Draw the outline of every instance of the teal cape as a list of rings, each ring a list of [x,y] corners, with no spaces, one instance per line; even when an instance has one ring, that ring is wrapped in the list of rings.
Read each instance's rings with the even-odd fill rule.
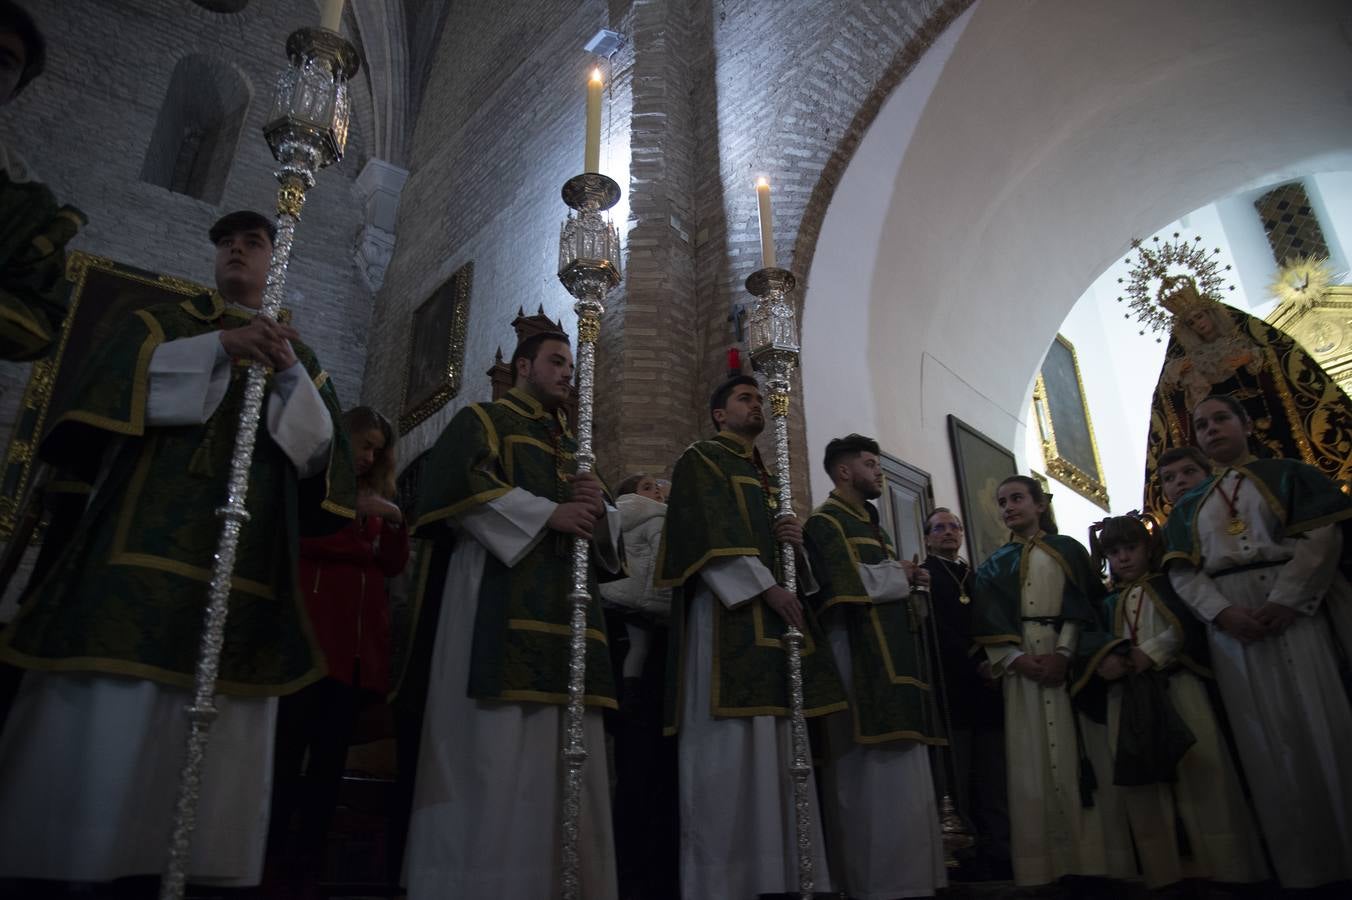
[[[227,393],[209,420],[201,425],[153,427],[145,422],[150,359],[162,343],[247,324],[249,315],[227,307],[219,295],[205,294],[178,304],[156,305],[131,314],[89,362],[71,403],[42,442],[40,454],[52,464],[88,473],[91,461],[107,460],[98,487],[62,555],[0,639],[0,659],[31,669],[128,675],[182,688],[192,687],[210,578],[221,526],[213,511],[223,505],[248,367],[235,365]],[[298,537],[335,531],[354,516],[355,484],[350,449],[334,389],[310,348],[293,341],[295,353],[315,383],[332,419],[333,437],[328,465],[322,474],[303,480],[264,426],[258,429],[246,503],[251,518],[242,527],[233,577],[217,689],[230,695],[261,696],[289,693],[323,676],[324,663],[311,633],[298,580]]]
[[[1169,670],[1134,672],[1121,679],[1122,699],[1117,745],[1114,751],[1114,784],[1126,786],[1176,781],[1176,764],[1195,742],[1195,737],[1173,707],[1168,692]],[[1081,705],[1100,694],[1105,697],[1110,684],[1095,675],[1099,663],[1108,652],[1130,652],[1131,642],[1123,598],[1139,584],[1143,587],[1144,601],[1153,605],[1156,612],[1183,636],[1183,646],[1172,669],[1185,669],[1205,678],[1213,678],[1205,628],[1174,590],[1166,574],[1153,572],[1140,581],[1125,584],[1108,595],[1106,603],[1114,640],[1088,662],[1079,682],[1072,689]]]
[[[1036,544],[1047,552],[1064,572],[1060,612],[1050,624],[1059,630],[1066,622],[1078,623],[1079,633],[1067,680],[1073,696],[1087,682],[1099,660],[1118,642],[1109,631],[1104,600],[1106,590],[1084,547],[1073,539],[1063,535],[1040,532],[1030,540],[1016,539],[998,549],[977,570],[973,590],[973,639],[982,646],[1022,646],[1021,587],[1025,580],[1028,551]],[[1107,715],[1103,696],[1095,695],[1089,704],[1080,706],[1093,720],[1103,721]]]
[[[1232,467],[1246,476],[1260,491],[1280,525],[1276,539],[1283,540],[1327,524],[1344,523],[1344,570],[1349,554],[1346,525],[1352,518],[1352,499],[1314,467],[1292,459],[1257,459]],[[1185,560],[1197,568],[1203,567],[1197,516],[1203,504],[1225,475],[1223,469],[1215,477],[1190,491],[1176,502],[1164,529],[1165,551],[1165,569],[1174,560]]]
[[[1081,639],[1106,632],[1102,605],[1105,589],[1083,546],[1073,539],[1062,535],[1040,532],[1030,540],[1016,539],[1002,546],[977,568],[973,590],[973,638],[983,646],[1022,645],[1021,585],[1024,581],[1027,551],[1035,545],[1040,546],[1057,562],[1065,575],[1060,611],[1054,625],[1059,629],[1064,622],[1077,622],[1081,627]]]
[[[1115,589],[1106,597],[1105,606],[1113,637],[1131,640],[1125,617],[1125,605],[1120,601],[1138,583],[1142,584],[1147,602],[1152,603],[1157,613],[1167,620],[1183,637],[1183,646],[1177,658],[1176,664],[1203,678],[1214,678],[1210,665],[1210,653],[1205,626],[1188,607],[1174,589],[1167,575],[1161,572],[1148,574],[1141,582],[1134,582]]]

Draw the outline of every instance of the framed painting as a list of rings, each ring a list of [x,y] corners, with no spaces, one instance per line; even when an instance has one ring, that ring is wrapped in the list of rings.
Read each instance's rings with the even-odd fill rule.
[[[68,255],[66,277],[70,285],[69,311],[56,349],[50,356],[35,362],[19,407],[0,478],[0,537],[11,537],[34,473],[37,448],[49,425],[66,409],[84,363],[112,328],[136,310],[158,304],[177,302],[209,292],[210,288],[193,282],[129,266],[107,258],[74,251]]]
[[[966,532],[971,564],[977,566],[1008,541],[1009,530],[1003,525],[996,501],[996,491],[1001,481],[1017,472],[1015,457],[1012,452],[951,414],[948,418],[950,440],[957,477],[962,514]]]
[[[880,459],[885,478],[883,493],[879,503],[882,524],[892,536],[899,558],[909,560],[917,556],[922,561],[927,554],[923,530],[924,520],[934,506],[930,474],[889,454],[883,453]]]
[[[457,394],[463,381],[464,354],[473,268],[472,261],[459,268],[419,306],[412,315],[408,362],[399,425],[400,434],[405,434],[442,407]]]
[[[1033,403],[1039,430],[1047,474],[1107,511],[1109,500],[1077,358],[1073,346],[1059,333],[1049,349],[1035,383]]]

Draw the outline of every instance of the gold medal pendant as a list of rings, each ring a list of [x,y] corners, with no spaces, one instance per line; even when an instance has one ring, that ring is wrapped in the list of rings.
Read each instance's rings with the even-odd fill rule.
[[[1228,534],[1237,536],[1244,533],[1247,529],[1246,523],[1239,517],[1235,516],[1229,523],[1226,530]]]
[[[961,592],[959,598],[958,598],[961,605],[967,605],[971,603],[971,599],[965,592]]]

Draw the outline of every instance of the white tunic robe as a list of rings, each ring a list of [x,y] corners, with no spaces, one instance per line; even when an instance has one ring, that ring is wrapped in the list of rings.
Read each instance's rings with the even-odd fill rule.
[[[1066,686],[1046,687],[1009,671],[1009,666],[1020,654],[1073,653],[1078,641],[1078,625],[1065,622],[1059,632],[1053,625],[1034,621],[1022,622],[1022,647],[987,647],[994,674],[1002,679],[1006,713],[1006,745],[1008,772],[1008,800],[1011,823],[1011,859],[1017,885],[1047,884],[1067,875],[1130,877],[1136,870],[1120,794],[1111,784],[1111,769],[1106,728],[1081,717],[1080,724],[1088,756],[1099,781],[1092,808],[1083,808],[1078,783],[1079,765],[1074,712]],[[1020,597],[1020,614],[1025,617],[1053,617],[1059,615],[1065,575],[1057,562],[1040,548],[1032,548]]]
[[[1228,470],[1199,510],[1197,526],[1204,572],[1181,560],[1170,567],[1171,583],[1198,616],[1209,623],[1229,605],[1255,610],[1270,601],[1295,609],[1299,615],[1283,634],[1246,645],[1213,625],[1207,629],[1215,672],[1256,807],[1258,821],[1283,888],[1308,888],[1352,877],[1352,709],[1339,677],[1336,654],[1324,604],[1352,604],[1352,589],[1336,571],[1342,538],[1335,525],[1311,530],[1299,538],[1278,542],[1272,537],[1280,524],[1250,479],[1239,482],[1236,510],[1248,528],[1239,536],[1226,533],[1231,514],[1224,496],[1234,496],[1240,473]],[[1282,565],[1221,574],[1236,567],[1275,560]]]
[[[123,676],[29,672],[25,674],[0,742],[0,877],[100,881],[164,871],[178,781],[187,740],[190,692]],[[235,885],[257,885],[261,878],[269,816],[276,699],[216,696],[218,716],[211,729],[188,875],[193,882]],[[229,388],[230,362],[215,332],[163,343],[151,358],[146,420],[152,426],[199,424],[210,418]],[[304,477],[323,470],[332,437],[332,423],[323,401],[301,363],[276,375],[266,411],[267,428]]]
[[[902,897],[930,896],[947,883],[940,825],[927,746],[908,740],[869,745],[854,743],[851,715],[828,716],[825,724],[832,758],[825,767],[823,780],[828,831],[831,836],[837,877],[850,897],[860,900],[891,900]],[[893,562],[859,566],[861,581],[873,602],[905,602],[910,590],[904,570]],[[853,697],[853,669],[848,627],[841,617],[834,618],[829,631],[830,645],[848,694]]]
[[[1265,880],[1269,873],[1236,770],[1202,681],[1195,673],[1179,666],[1170,674],[1168,690],[1170,702],[1197,739],[1178,765],[1176,783],[1121,787],[1147,887],[1155,888],[1189,878],[1245,883]],[[1183,635],[1147,596],[1143,586],[1135,586],[1121,598],[1125,634],[1162,670],[1175,665],[1183,645]],[[1115,754],[1119,732],[1122,688],[1114,685],[1109,694],[1109,740]],[[1176,823],[1181,821],[1191,856],[1181,857]]]
[[[509,566],[521,560],[548,531],[545,524],[557,504],[518,488],[456,519],[458,535],[447,573],[433,659],[408,840],[406,881],[410,900],[444,900],[448,898],[493,898],[497,900],[538,900],[559,896],[562,788],[565,767],[559,752],[567,708],[553,704],[480,701],[467,696],[470,656],[484,563],[488,552]],[[590,900],[611,900],[617,893],[606,752],[601,711],[590,706],[583,717],[588,758],[584,765],[579,845],[582,895]],[[618,570],[619,514],[611,507],[593,539],[607,568]]]
[[[746,900],[762,893],[797,892],[797,846],[791,765],[792,742],[788,718],[772,716],[713,718],[710,698],[714,655],[713,604],[721,601],[731,608],[750,600],[776,582],[761,561],[745,556],[711,560],[700,571],[701,581],[688,616],[685,646],[683,698],[678,746],[681,896],[687,900]],[[830,880],[816,800],[815,777],[808,778],[816,892],[830,891]]]

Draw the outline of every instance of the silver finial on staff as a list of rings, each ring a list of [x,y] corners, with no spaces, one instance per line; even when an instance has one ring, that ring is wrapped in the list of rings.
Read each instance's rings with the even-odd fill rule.
[[[797,366],[800,348],[795,311],[786,296],[797,285],[794,276],[786,270],[769,266],[752,273],[746,281],[746,290],[757,297],[748,320],[747,342],[750,355],[762,377],[769,402],[774,427],[775,467],[779,482],[779,506],[775,520],[793,516],[788,425],[792,372]],[[811,772],[811,757],[805,716],[801,654],[803,635],[797,628],[789,624],[783,638],[786,649],[791,721],[793,791],[798,862],[798,890],[803,900],[811,900],[814,882],[814,860],[809,783]],[[780,547],[780,574],[784,588],[797,592],[796,563],[793,546],[786,544]]]
[[[559,278],[576,301],[574,308],[578,318],[577,384],[578,414],[576,426],[578,474],[590,472],[594,469],[593,434],[593,410],[596,343],[599,337],[604,297],[621,282],[620,245],[617,229],[601,215],[617,203],[622,193],[616,181],[590,171],[567,181],[562,190],[563,201],[573,210],[562,225],[559,252]],[[566,767],[562,812],[562,884],[564,900],[582,900],[578,851],[583,767],[588,755],[584,733],[586,662],[586,618],[591,599],[589,591],[589,540],[577,537],[572,546],[571,618],[568,703],[561,751]]]

